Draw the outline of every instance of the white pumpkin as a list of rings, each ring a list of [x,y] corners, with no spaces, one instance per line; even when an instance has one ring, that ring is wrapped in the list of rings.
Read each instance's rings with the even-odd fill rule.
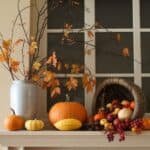
[[[30,131],[36,131],[40,130],[44,128],[44,122],[41,120],[33,119],[35,120],[27,120],[25,123],[25,128]]]
[[[118,118],[121,120],[130,119],[132,115],[133,112],[132,111],[130,108],[122,108],[118,113]]]

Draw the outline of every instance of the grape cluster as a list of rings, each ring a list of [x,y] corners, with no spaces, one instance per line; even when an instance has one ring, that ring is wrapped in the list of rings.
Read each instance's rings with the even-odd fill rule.
[[[143,122],[141,118],[139,118],[132,120],[130,123],[131,132],[132,131],[138,133],[140,133],[142,131],[143,127]]]

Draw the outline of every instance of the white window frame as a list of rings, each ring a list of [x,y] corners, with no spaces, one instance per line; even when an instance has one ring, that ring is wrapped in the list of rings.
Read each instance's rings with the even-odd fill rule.
[[[150,73],[142,73],[142,63],[138,62],[142,62],[141,57],[141,32],[150,32],[150,28],[140,28],[140,0],[132,0],[132,5],[133,27],[131,28],[108,28],[108,30],[103,29],[94,29],[92,30],[93,34],[102,32],[106,32],[109,30],[111,32],[126,32],[133,33],[133,59],[134,69],[133,73],[96,73],[96,63],[95,65],[96,59],[96,53],[95,55],[96,50],[92,48],[92,50],[91,55],[85,55],[84,60],[84,62],[86,65],[96,77],[130,77],[134,78],[134,82],[139,86],[142,87],[142,77],[150,77]],[[95,22],[95,0],[84,0],[84,12],[85,16],[84,20],[85,28],[87,27],[86,25],[92,26]],[[89,114],[92,114],[92,101],[94,96],[95,90],[91,93],[87,93],[85,90],[85,98],[84,102]],[[47,50],[47,35],[50,33],[62,33],[64,29],[48,29],[46,28],[44,36],[42,40],[41,45],[42,49],[46,49]],[[88,31],[83,31],[84,33],[85,41],[89,40],[88,34],[86,32]],[[82,74],[77,75],[75,74],[70,74],[70,76],[81,77],[82,77]],[[72,32],[74,33],[78,33],[80,29],[73,29]],[[92,42],[91,40],[91,42],[92,46],[94,44],[95,46],[95,35]],[[46,51],[41,54],[42,55],[46,56],[47,55],[47,51]],[[65,77],[65,75],[63,74],[59,74],[58,77]],[[46,106],[46,104],[43,105]]]

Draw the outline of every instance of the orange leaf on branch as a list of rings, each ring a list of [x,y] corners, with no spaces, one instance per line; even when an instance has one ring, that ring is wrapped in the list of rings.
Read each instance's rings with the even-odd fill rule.
[[[69,91],[73,90],[71,89],[75,90],[76,90],[76,89],[78,86],[78,80],[73,77],[70,77],[68,81],[66,82],[66,86]]]
[[[54,51],[52,54],[48,59],[46,63],[46,64],[50,64],[54,66],[55,68],[57,65],[57,61],[58,63],[57,59],[56,54]]]
[[[89,38],[92,39],[94,36],[93,32],[89,30],[87,33]]]
[[[10,49],[10,47],[12,43],[12,41],[10,40],[3,40],[2,45],[4,49]]]
[[[82,81],[84,89],[85,87],[87,91],[88,92],[92,92],[94,87],[95,87],[96,81],[97,80],[90,75],[86,73],[83,75]]]
[[[129,53],[129,49],[127,48],[123,48],[122,53],[123,56],[125,57],[129,57],[130,55]]]
[[[55,76],[53,72],[49,71],[46,71],[43,73],[44,77],[43,81],[46,82],[50,82],[53,78],[54,80]]]
[[[61,90],[60,87],[55,87],[51,92],[51,98],[55,98],[57,96],[61,94]]]
[[[10,69],[11,67],[12,71],[17,72],[19,68],[20,62],[15,59],[12,59],[12,57],[9,61]]]
[[[36,50],[38,47],[37,46],[37,42],[33,41],[32,41],[29,47],[29,52],[28,50],[29,54],[30,56],[31,54],[31,56],[35,54]]]

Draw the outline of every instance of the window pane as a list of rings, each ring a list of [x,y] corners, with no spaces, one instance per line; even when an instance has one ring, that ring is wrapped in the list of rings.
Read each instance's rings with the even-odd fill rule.
[[[114,37],[115,37],[117,33],[96,33],[96,72],[99,73],[133,73],[133,40],[132,33],[120,33],[121,35],[121,42],[117,42]],[[123,48],[127,48],[126,47],[129,49],[130,57],[124,57],[122,54]]]
[[[73,25],[73,28],[80,28],[84,26],[84,1],[82,0],[79,1],[79,5],[74,4],[72,1],[68,0],[63,0],[63,1],[62,5],[61,5],[53,10],[50,9],[50,5],[52,4],[49,4],[48,13],[48,26],[49,30],[51,28],[63,28],[64,26],[64,24],[68,23]],[[53,3],[58,3],[58,1],[57,1]]]
[[[150,27],[150,18],[149,20],[150,12],[150,0],[140,0],[141,6],[140,4],[141,10],[141,27],[144,28]]]
[[[143,78],[142,81],[143,85],[142,83],[143,93],[144,91],[146,101],[145,102],[145,112],[150,112],[150,78]]]
[[[64,62],[62,63],[76,64],[83,65],[84,63],[84,36],[81,32],[81,34],[72,34],[72,35],[76,42],[77,40],[78,42],[74,44],[63,44],[61,43],[62,35],[63,34],[57,33],[51,33],[49,34],[48,35],[48,50],[47,55],[49,56],[54,51],[56,51],[57,57],[61,59]]]
[[[149,43],[150,37],[150,33],[143,33],[145,32],[141,33],[141,42],[142,56],[142,72],[145,73],[150,73],[150,66],[149,68],[150,64],[150,41]]]
[[[59,78],[60,82],[62,83],[61,90],[61,95],[56,98],[51,98],[50,95],[50,90],[47,90],[47,109],[48,111],[50,107],[54,104],[58,102],[65,101],[66,99],[66,94],[69,94],[70,97],[70,101],[76,101],[82,103],[80,104],[84,104],[84,89],[82,87],[81,83],[81,79],[78,78],[79,88],[78,86],[77,90],[74,91],[74,90],[70,92],[66,91],[66,88],[64,86],[66,82],[66,79],[64,78]]]
[[[132,0],[96,0],[96,5],[95,3],[96,9],[96,21],[103,25],[104,27],[111,28],[131,28],[132,26]]]

